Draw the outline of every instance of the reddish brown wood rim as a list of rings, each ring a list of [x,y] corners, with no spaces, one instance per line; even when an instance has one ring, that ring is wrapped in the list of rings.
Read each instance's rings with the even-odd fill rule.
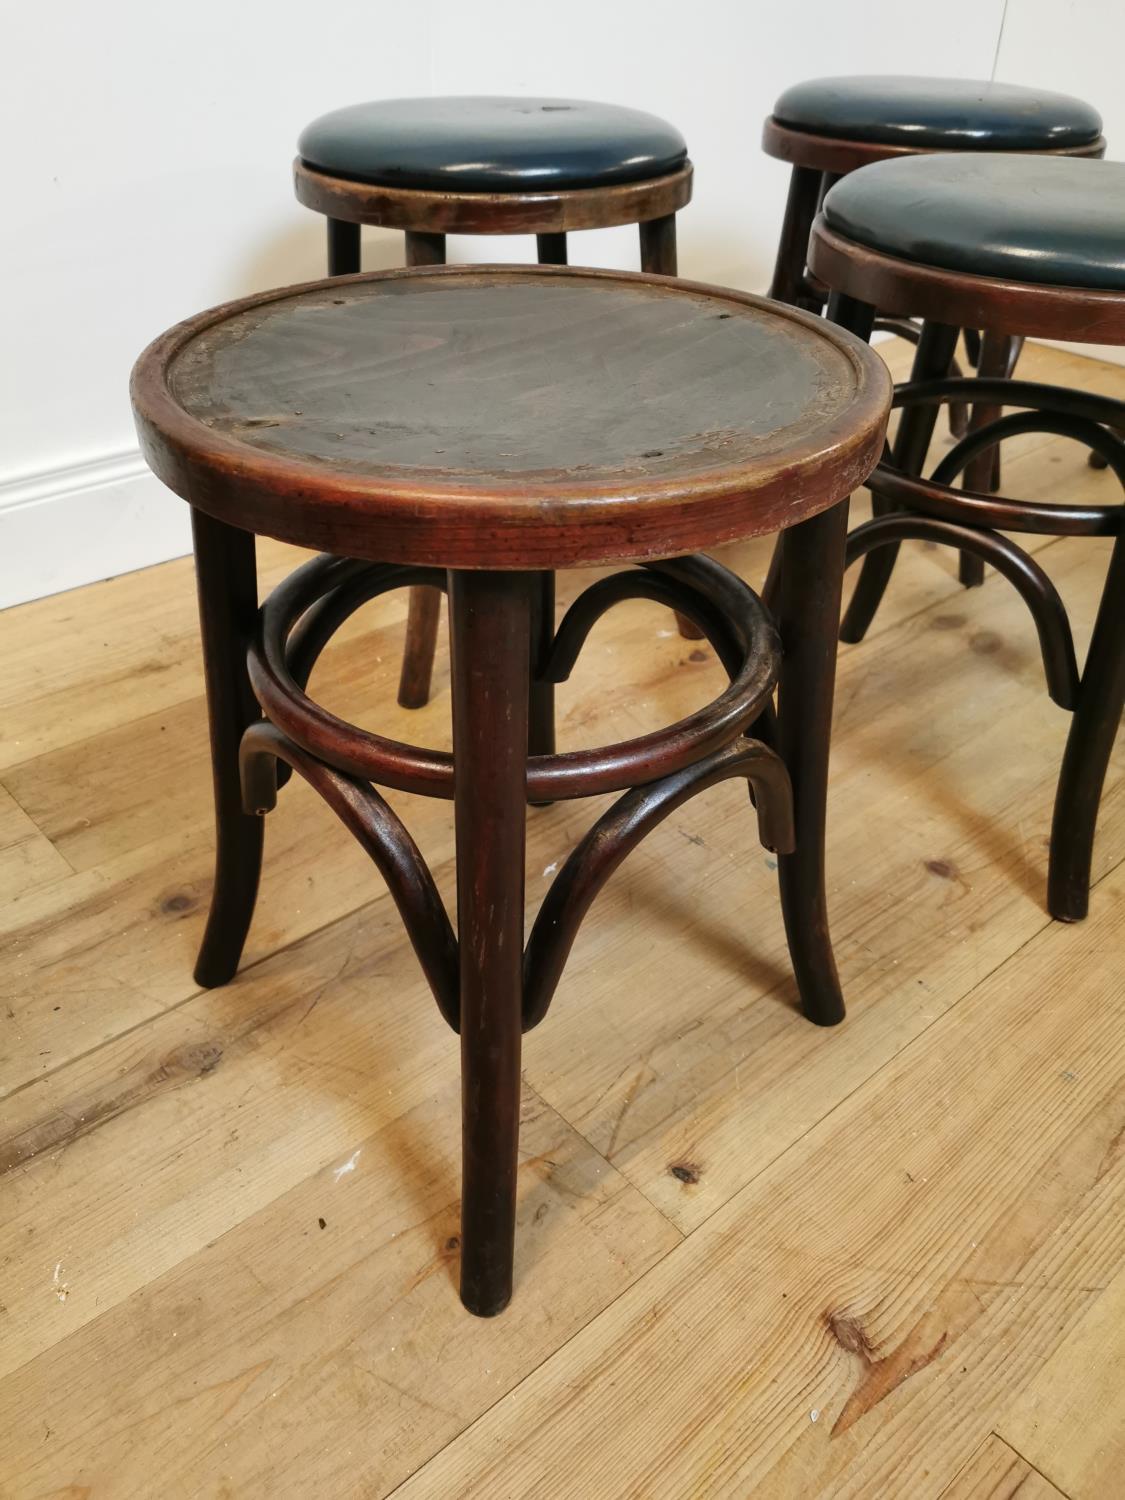
[[[822,214],[814,222],[810,241],[808,266],[816,277],[830,288],[876,306],[882,315],[919,317],[956,325],[1037,337],[1061,338],[1078,342],[1125,343],[1125,292],[1020,282],[972,275],[890,256],[843,237],[828,227]]]
[[[803,131],[786,126],[771,115],[763,124],[762,147],[766,154],[794,165],[835,173],[847,173],[869,163],[900,156],[955,151],[971,152],[983,148],[969,147],[916,147],[855,140]],[[1104,137],[1098,136],[1095,140],[1079,146],[1013,154],[1036,154],[1087,157],[1102,157],[1107,146]]]
[[[295,195],[304,206],[333,218],[404,230],[424,232],[465,232],[489,234],[554,232],[637,223],[677,212],[691,200],[693,169],[690,160],[672,174],[604,187],[544,192],[478,193],[412,189],[362,182],[325,173],[297,158],[293,165]]]
[[[163,482],[192,505],[235,526],[314,548],[380,561],[431,564],[454,568],[527,568],[677,556],[752,535],[774,532],[827,508],[861,484],[878,460],[890,407],[891,382],[883,361],[862,341],[810,314],[751,294],[648,274],[569,267],[468,265],[384,271],[273,290],[212,309],[171,328],[148,347],[134,366],[130,392],[145,460]],[[324,287],[407,277],[477,277],[578,277],[664,286],[766,311],[770,316],[797,322],[829,341],[845,356],[855,373],[856,395],[848,409],[821,429],[815,449],[794,448],[752,467],[710,471],[695,480],[647,478],[635,488],[583,480],[581,495],[563,498],[556,485],[522,483],[488,490],[455,484],[413,485],[354,475],[260,450],[214,431],[182,408],[168,389],[167,372],[180,351],[200,333],[243,311]]]

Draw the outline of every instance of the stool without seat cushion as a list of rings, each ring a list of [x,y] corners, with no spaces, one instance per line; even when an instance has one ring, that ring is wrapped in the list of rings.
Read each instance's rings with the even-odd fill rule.
[[[1035,431],[1070,436],[1100,455],[1125,486],[1125,404],[1097,395],[1019,380],[949,378],[938,368],[895,392],[901,416],[893,454],[869,479],[875,516],[849,537],[849,561],[863,557],[863,567],[840,633],[853,642],[865,634],[889,579],[898,545],[908,538],[944,543],[988,561],[1020,591],[1037,626],[1049,696],[1073,714],[1056,795],[1050,847],[1047,906],[1058,919],[1079,920],[1087,910],[1094,836],[1101,790],[1125,701],[1125,510],[1121,503],[1078,506],[1024,501],[983,493],[970,480],[972,465],[1004,439]],[[973,327],[991,332],[1125,345],[1125,164],[1051,157],[962,154],[901,159],[865,167],[832,187],[813,229],[809,255],[812,272],[834,292],[829,311],[846,324],[869,322],[876,306],[898,316],[924,318],[921,351],[942,328]],[[1113,541],[1103,593],[1084,667],[1079,670],[1069,621],[1062,600],[1038,561],[1012,542],[1010,533],[1103,536]],[[975,387],[994,412],[943,455],[928,479],[922,476],[938,407]]]
[[[540,263],[566,264],[569,231],[636,223],[639,229],[641,270],[676,275],[676,212],[691,199],[692,170],[684,139],[674,127],[649,112],[572,99],[464,96],[376,101],[343,108],[317,119],[302,132],[294,171],[296,195],[303,204],[328,216],[328,273],[345,274],[360,271],[360,225],[368,224],[405,230],[407,265],[441,264],[445,259],[446,234],[535,234]],[[428,588],[412,590],[399,698],[402,706],[419,707],[428,700],[440,609],[438,596]],[[696,637],[695,627],[681,617],[681,633]]]
[[[464,1087],[461,1297],[475,1313],[498,1313],[511,1295],[519,1131],[521,1033],[543,1020],[583,917],[605,881],[646,834],[701,790],[733,777],[751,783],[761,838],[777,852],[782,905],[800,997],[809,1018],[826,1026],[842,1020],[843,1004],[827,929],[823,820],[848,493],[868,475],[882,446],[891,392],[885,365],[863,343],[820,319],[741,294],[637,275],[542,267],[396,271],[275,291],[201,315],[158,339],[134,371],[134,409],[149,464],[192,505],[218,828],[217,876],[196,978],[211,987],[234,976],[253,910],[262,853],[262,816],[276,804],[279,761],[309,781],[356,836],[386,880],[442,1015],[460,1035]],[[618,601],[649,598],[689,615],[710,640],[731,681],[718,698],[673,725],[603,748],[554,752],[553,696],[599,617]],[[453,755],[392,740],[339,719],[308,696],[309,675],[335,630],[372,597],[419,582],[448,592],[452,649]],[[559,868],[524,943],[526,804],[621,792]],[[457,933],[422,854],[377,786],[452,799],[457,853]],[[771,607],[697,548],[781,529],[786,543]],[[601,578],[576,599],[558,627],[541,611],[540,572],[592,562],[643,565]],[[254,533],[328,550],[292,575],[257,610]]]

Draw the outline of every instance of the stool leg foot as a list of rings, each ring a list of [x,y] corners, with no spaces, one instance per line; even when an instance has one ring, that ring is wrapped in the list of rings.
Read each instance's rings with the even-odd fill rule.
[[[461,1298],[468,1311],[484,1317],[499,1313],[510,1300],[512,1286],[519,1128],[527,746],[533,583],[526,573],[462,572],[449,574],[455,798],[463,1115]]]
[[[1078,701],[1068,736],[1056,796],[1050,846],[1047,906],[1052,916],[1063,921],[1079,921],[1087,915],[1094,835],[1106,770],[1125,707],[1125,636],[1120,603],[1125,594],[1125,532],[1116,539],[1079,690]]]
[[[794,853],[778,857],[781,900],[790,954],[805,1015],[818,1025],[834,1025],[844,1019],[845,1011],[829,933],[825,887],[825,823],[836,650],[848,509],[847,501],[786,531],[781,554],[775,610],[785,657],[778,688],[776,747],[789,770],[793,786],[796,841]]]
[[[256,628],[257,598],[254,536],[193,510],[192,518],[201,634],[210,730],[216,826],[216,868],[209,915],[193,977],[206,989],[227,983],[236,972],[254,910],[262,860],[263,819],[243,812],[239,772],[239,746],[245,729],[261,717],[246,671],[246,650]]]
[[[397,701],[403,708],[414,709],[423,707],[429,700],[442,600],[441,591],[423,584],[410,588],[406,634]]]
[[[1104,455],[1095,451],[1091,450],[1088,456],[1087,462],[1089,467],[1096,470],[1105,470],[1108,466],[1108,461]],[[1119,437],[1125,439],[1125,428],[1110,429]]]

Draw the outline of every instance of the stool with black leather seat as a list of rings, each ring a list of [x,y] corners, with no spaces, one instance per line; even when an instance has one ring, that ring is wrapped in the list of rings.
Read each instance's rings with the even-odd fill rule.
[[[1083,100],[1050,91],[997,82],[889,75],[820,78],[799,83],[782,92],[763,128],[763,150],[793,166],[786,209],[769,295],[812,311],[824,307],[824,289],[807,275],[806,257],[810,228],[825,194],[840,177],[864,165],[899,156],[938,152],[1002,152],[1101,157],[1105,148],[1100,114]],[[883,317],[875,324],[919,344],[915,375],[918,380],[958,372],[954,352],[959,330],[932,329],[924,339],[918,325]],[[983,377],[1011,376],[1023,341],[1018,331],[1010,336],[967,329],[964,334],[968,359]],[[995,450],[976,459],[968,477],[977,488],[1000,488],[999,457]],[[961,580],[970,587],[983,581],[984,567],[975,556],[961,558]],[[949,419],[956,436],[962,436],[971,422],[965,402],[952,404]],[[1000,416],[999,408],[974,404],[971,424],[978,427]]]
[[[304,205],[327,216],[329,275],[360,271],[360,227],[365,224],[404,230],[407,266],[445,263],[447,234],[496,235],[535,234],[539,263],[566,264],[570,231],[637,224],[642,271],[676,275],[676,212],[691,200],[692,170],[684,138],[673,125],[645,111],[608,104],[561,98],[461,96],[374,101],[338,109],[313,121],[301,134],[294,168],[296,196]],[[418,708],[428,700],[440,610],[439,592],[420,586],[411,592],[399,703]],[[544,608],[553,611],[553,580],[543,578]],[[681,633],[698,639],[696,627],[680,618]]]
[[[901,540],[921,539],[953,546],[989,562],[1019,590],[1036,622],[1050,697],[1073,713],[1056,798],[1050,848],[1048,904],[1053,916],[1074,921],[1086,915],[1095,827],[1105,774],[1125,702],[1125,510],[1120,503],[1089,505],[1032,503],[979,492],[967,478],[973,461],[1004,439],[1032,431],[1068,435],[1102,456],[1125,486],[1125,403],[1092,394],[1020,380],[943,378],[912,380],[895,391],[901,414],[894,452],[868,480],[877,514],[849,537],[849,561],[863,558],[863,567],[840,633],[847,642],[861,639],[875,613]],[[869,326],[875,309],[925,320],[927,329],[981,328],[993,333],[1125,345],[1125,163],[996,154],[922,156],[867,166],[831,188],[812,230],[808,261],[813,274],[832,291],[830,315],[854,329]],[[1107,576],[1085,664],[1080,673],[1066,609],[1042,566],[1010,539],[1009,533],[1103,536],[1112,541]],[[942,458],[928,479],[920,478],[938,407],[975,389],[988,402],[1021,409],[968,433]]]

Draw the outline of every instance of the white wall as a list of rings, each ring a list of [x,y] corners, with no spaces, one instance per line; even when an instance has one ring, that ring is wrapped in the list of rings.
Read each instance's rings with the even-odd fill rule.
[[[758,132],[776,94],[794,79],[826,73],[894,71],[988,77],[1000,35],[1003,0],[947,0],[940,9],[901,0],[870,0],[860,8],[819,0],[785,7],[746,0],[573,0],[563,11],[512,0],[437,0],[411,7],[382,0],[338,0],[322,10],[284,0],[196,0],[189,8],[116,0],[85,6],[44,0],[11,12],[6,29],[7,219],[0,250],[5,307],[0,404],[0,604],[52,592],[187,550],[186,508],[147,475],[136,451],[126,392],[131,361],[150,338],[180,317],[248,291],[317,276],[323,267],[323,223],[292,200],[288,165],[304,121],[334,106],[371,97],[450,92],[542,92],[612,100],[664,113],[684,130],[696,165],[696,198],[680,219],[681,270],[687,275],[760,290],[767,283],[788,175],[784,166],[761,155]],[[1082,0],[1070,28],[1055,21],[1059,1],[1009,0],[1000,74],[1087,93],[1106,110],[1117,106],[1113,57],[1088,12],[1112,0]],[[617,229],[574,238],[571,258],[612,265],[636,265],[635,234]],[[530,241],[454,241],[453,258],[531,258]],[[367,266],[396,264],[402,251],[397,236],[372,230],[365,237]],[[1096,86],[1078,37],[1083,30],[1098,73]]]
[[[1125,91],[1121,79],[1122,48],[1125,43],[1125,4],[1120,0],[1008,0],[994,76],[1001,80],[1045,87],[1086,98],[1103,114],[1108,159],[1125,159]],[[1077,352],[1125,364],[1125,348],[1075,344],[1066,346]]]

